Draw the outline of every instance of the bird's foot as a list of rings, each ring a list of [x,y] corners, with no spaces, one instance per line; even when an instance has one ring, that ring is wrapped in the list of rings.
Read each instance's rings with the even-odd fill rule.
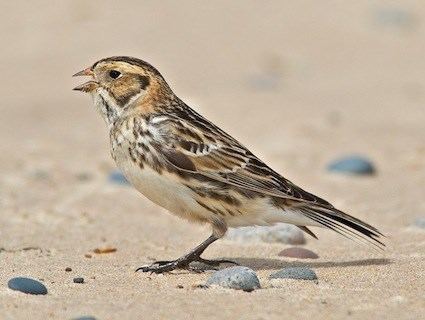
[[[228,260],[210,260],[204,259],[199,256],[191,254],[189,254],[176,260],[168,261],[157,261],[150,265],[139,267],[141,268],[136,269],[136,272],[141,271],[146,272],[157,273],[157,274],[161,273],[168,272],[178,269],[184,269],[195,272],[202,272],[206,270],[203,268],[198,268],[194,266],[190,266],[191,262],[198,262],[215,268],[219,266],[223,263],[228,263],[238,265],[238,263]]]
[[[140,267],[135,270],[136,272],[140,271],[144,272],[159,273],[169,272],[173,270],[182,268],[183,266],[179,264],[178,258],[177,260],[171,261],[157,261],[149,265],[147,265]]]

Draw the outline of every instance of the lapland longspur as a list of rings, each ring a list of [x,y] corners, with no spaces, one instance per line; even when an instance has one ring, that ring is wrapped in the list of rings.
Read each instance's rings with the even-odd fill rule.
[[[159,273],[179,269],[190,269],[190,262],[199,261],[216,266],[228,260],[205,260],[200,256],[209,245],[224,235],[229,227],[260,225],[270,225],[280,222],[294,224],[315,238],[313,233],[307,226],[327,227],[347,237],[384,246],[379,239],[383,235],[374,227],[337,209],[325,200],[302,189],[270,168],[234,138],[193,110],[176,96],[158,70],[148,63],[132,57],[118,56],[100,60],[74,76],[90,76],[91,80],[73,89],[92,94],[94,104],[104,120],[109,130],[112,157],[125,176],[136,189],[150,200],[177,215],[191,221],[210,224],[212,228],[211,236],[184,256],[174,261],[160,261],[137,269]]]

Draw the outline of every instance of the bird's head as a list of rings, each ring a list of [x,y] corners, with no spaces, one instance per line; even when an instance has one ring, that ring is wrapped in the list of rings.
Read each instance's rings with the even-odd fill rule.
[[[152,107],[153,102],[158,101],[166,95],[172,94],[171,90],[159,72],[152,66],[148,63],[136,58],[121,56],[117,56],[99,60],[91,66],[75,74],[74,76],[90,76],[90,80],[74,88],[74,90],[85,92],[91,94],[98,109],[107,123],[111,124],[122,116],[136,107],[143,108],[143,106],[148,109]]]

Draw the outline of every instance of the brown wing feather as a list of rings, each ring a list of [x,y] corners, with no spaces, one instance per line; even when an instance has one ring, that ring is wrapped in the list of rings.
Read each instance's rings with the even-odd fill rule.
[[[272,196],[291,199],[316,204],[327,207],[333,208],[328,202],[300,188],[270,168],[236,140],[188,107],[177,112],[165,121],[158,122],[158,128],[163,137],[164,143],[156,145],[159,153],[164,155],[171,164],[182,170],[203,175],[212,179],[252,191]]]
[[[380,248],[386,245],[378,239],[383,235],[374,227],[362,221],[340,211],[324,200],[298,187],[288,180],[284,178],[270,168],[237,141],[188,107],[177,110],[164,121],[159,121],[157,130],[162,136],[162,143],[154,145],[158,153],[164,156],[164,160],[177,170],[191,174],[200,175],[216,181],[242,189],[256,192],[274,197],[295,200],[299,211],[308,218],[349,238],[371,243]],[[304,231],[317,238],[306,226],[298,226]]]

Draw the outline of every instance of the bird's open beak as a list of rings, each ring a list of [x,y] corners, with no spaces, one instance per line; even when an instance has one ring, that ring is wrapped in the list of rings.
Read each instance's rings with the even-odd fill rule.
[[[93,70],[92,72],[91,67],[87,68],[81,71],[74,74],[73,77],[80,76],[91,76],[93,77],[94,75]]]
[[[73,90],[86,92],[90,92],[97,88],[98,87],[98,83],[93,80],[90,80],[74,88],[73,89]],[[94,74],[90,67],[89,67],[73,75],[73,77],[80,76],[90,76],[93,78],[94,78]]]

